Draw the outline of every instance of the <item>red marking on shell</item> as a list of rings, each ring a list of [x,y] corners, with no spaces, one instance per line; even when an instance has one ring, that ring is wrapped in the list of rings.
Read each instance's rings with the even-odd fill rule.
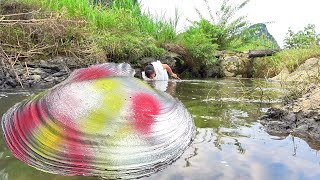
[[[83,134],[81,134],[81,130],[78,128],[76,124],[72,123],[67,123],[66,129],[64,129],[64,133],[66,140],[66,145],[65,158],[73,165],[68,167],[69,172],[65,175],[71,176],[78,175],[84,175],[90,173],[90,172],[87,167],[90,166],[91,159],[92,155],[92,152],[88,150],[88,149],[85,145],[84,147],[83,138]],[[62,122],[74,122],[74,120],[66,116],[62,117],[60,116]]]
[[[92,157],[92,153],[85,148],[81,142],[81,138],[79,134],[79,140],[76,136],[76,134],[72,134],[73,138],[69,138],[66,147],[67,147],[66,152],[65,152],[67,156],[64,157],[73,165],[67,168],[73,173],[71,173],[67,174],[70,176],[79,175],[83,175],[88,174],[90,173],[89,169],[86,168],[92,164],[90,164]]]
[[[15,131],[12,133],[10,133],[8,138],[10,139],[7,144],[13,151],[12,151],[15,156],[20,158],[23,161],[27,162],[28,160],[25,156],[25,152],[28,152],[28,136],[32,135],[33,130],[38,126],[41,125],[42,121],[44,121],[47,116],[47,115],[44,109],[45,109],[40,102],[32,102],[34,103],[29,103],[25,105],[27,106],[22,107],[17,111],[13,114],[13,123],[12,127]]]
[[[160,104],[158,100],[151,95],[146,93],[141,93],[134,95],[132,98],[133,105],[133,109],[134,127],[140,132],[144,134],[146,134],[150,133],[151,127],[151,126],[154,122],[156,116],[159,114],[160,110]]]
[[[73,75],[73,79],[76,81],[80,81],[91,80],[100,78],[109,76],[113,73],[107,69],[106,69],[101,66],[93,66],[91,67],[85,68],[77,70]]]

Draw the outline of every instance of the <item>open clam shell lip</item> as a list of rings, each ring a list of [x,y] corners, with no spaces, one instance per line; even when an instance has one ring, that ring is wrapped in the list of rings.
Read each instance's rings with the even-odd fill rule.
[[[122,178],[134,178],[144,176],[160,170],[180,157],[191,142],[194,136],[195,128],[191,116],[181,102],[167,94],[153,89],[139,80],[131,77],[135,73],[128,64],[115,64],[109,63],[78,70],[72,73],[70,77],[60,84],[32,98],[17,104],[7,111],[2,118],[2,127],[7,145],[14,155],[16,157],[27,164],[40,170],[52,173],[71,176],[75,175],[98,176],[111,179]]]

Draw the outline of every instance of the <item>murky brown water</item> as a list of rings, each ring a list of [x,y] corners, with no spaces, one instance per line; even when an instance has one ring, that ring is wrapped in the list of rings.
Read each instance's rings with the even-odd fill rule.
[[[285,93],[278,84],[266,82],[262,80],[191,80],[189,81],[171,82],[168,84],[155,84],[156,88],[165,90],[172,95],[182,101],[193,116],[197,129],[196,139],[183,155],[177,161],[170,165],[165,169],[148,177],[141,178],[146,180],[153,179],[271,179],[320,179],[320,158],[317,150],[310,148],[307,142],[296,137],[277,137],[271,136],[264,132],[263,128],[257,120],[270,106],[277,103],[281,103],[281,98]],[[67,177],[45,173],[30,167],[16,159],[7,148],[4,141],[3,136],[0,136],[0,179],[19,180],[31,179],[38,180],[45,180],[98,179],[93,177]],[[0,116],[11,106],[27,97],[42,90],[28,91],[0,91]]]

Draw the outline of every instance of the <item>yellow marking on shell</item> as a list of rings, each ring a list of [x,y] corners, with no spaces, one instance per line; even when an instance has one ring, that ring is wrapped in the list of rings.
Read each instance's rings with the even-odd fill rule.
[[[92,110],[88,114],[82,122],[81,126],[85,133],[95,133],[100,131],[104,129],[106,125],[106,123],[113,119],[120,117],[121,111],[124,106],[125,102],[126,95],[122,92],[121,94],[120,83],[115,80],[99,80],[94,84],[95,88],[99,88],[99,90],[102,90],[104,96],[101,103],[100,107],[98,107]]]
[[[59,128],[57,124],[52,123],[48,126],[50,126],[50,130],[48,127],[45,126],[40,128],[42,129],[39,130],[38,140],[43,143],[46,147],[52,147],[50,148],[57,146],[61,136],[61,132],[59,132]]]
[[[31,149],[38,154],[44,157],[51,159],[54,155],[54,154],[49,155],[50,149],[53,149],[58,150],[59,146],[61,145],[62,133],[63,129],[56,124],[51,120],[46,120],[47,124],[39,126],[34,132],[34,138],[36,138],[38,142],[42,142],[37,144],[37,148],[33,147],[35,146],[30,146]],[[47,153],[42,153],[45,152]]]
[[[100,79],[94,82],[96,83],[93,84],[95,88],[99,90],[99,91],[106,92],[112,91],[118,88],[120,88],[120,84],[117,80],[111,79]]]
[[[47,91],[43,91],[45,92],[42,92],[30,97],[28,101],[33,101],[38,100],[44,96],[49,92]]]

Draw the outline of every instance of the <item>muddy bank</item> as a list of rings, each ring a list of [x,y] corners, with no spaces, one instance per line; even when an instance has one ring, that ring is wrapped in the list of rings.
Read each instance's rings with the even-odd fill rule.
[[[43,60],[21,61],[13,61],[7,58],[2,58],[0,51],[0,89],[25,88],[47,88],[59,83],[68,77],[71,72],[75,69],[87,67],[94,64],[103,63],[102,61],[91,61],[75,57],[59,56]],[[191,65],[184,49],[176,45],[171,45],[167,44],[164,48],[168,51],[159,57],[146,57],[141,59],[136,63],[131,65],[136,71],[135,77],[141,78],[141,72],[146,64],[159,60],[163,63],[168,64],[182,79],[191,78],[209,78],[232,77],[252,77],[253,68],[252,63],[253,59],[250,56],[250,52],[220,52],[216,55],[218,59],[216,64],[204,67],[193,66]],[[262,52],[261,55],[266,53]]]
[[[41,60],[42,61],[26,62],[17,62],[13,65],[3,62],[5,61],[0,61],[1,66],[0,67],[0,89],[25,88],[46,88],[51,87],[61,82],[68,77],[71,72],[75,69],[80,68],[86,66],[80,62],[77,58],[63,57],[56,57],[45,61]]]
[[[0,89],[35,88],[49,88],[61,82],[67,78],[73,70],[90,66],[96,64],[103,62],[90,62],[74,57],[58,56],[53,58],[45,60],[38,60],[27,62],[17,61],[13,64],[6,61],[0,58]],[[145,64],[158,60],[162,61],[161,62],[169,64],[175,71],[180,67],[177,59],[181,58],[179,56],[173,53],[165,53],[162,57],[158,59],[154,58],[143,58],[139,64],[130,64],[135,70],[135,77],[141,78],[141,70],[143,69]]]
[[[320,90],[319,85],[314,84],[309,87],[307,92],[301,97],[288,103],[281,107],[274,107],[268,110],[268,111],[264,116],[259,119],[261,123],[269,134],[279,136],[286,136],[290,134],[297,136],[307,141],[310,146],[315,149],[320,149]]]

